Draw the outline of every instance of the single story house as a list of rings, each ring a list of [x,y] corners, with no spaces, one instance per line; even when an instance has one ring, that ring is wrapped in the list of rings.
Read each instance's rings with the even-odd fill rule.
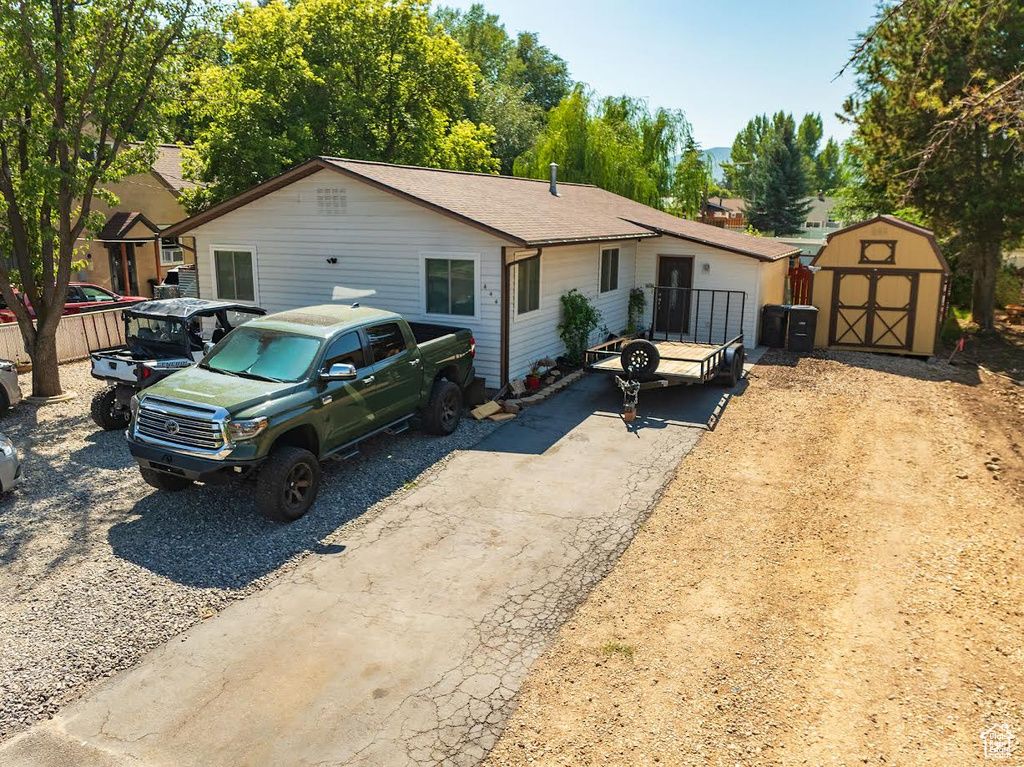
[[[594,339],[625,329],[630,291],[637,286],[648,292],[645,325],[655,321],[650,295],[655,284],[744,291],[742,327],[748,346],[757,343],[761,305],[782,302],[791,246],[679,218],[592,186],[323,157],[317,157],[165,230],[167,237],[195,237],[200,296],[257,302],[271,312],[331,301],[336,286],[375,293],[361,302],[399,312],[411,320],[456,324],[472,328],[477,344],[476,368],[491,389],[527,373],[534,361],[563,352],[558,333],[561,295],[574,287],[593,299],[604,320]],[[730,315],[738,326],[739,314],[734,301]]]

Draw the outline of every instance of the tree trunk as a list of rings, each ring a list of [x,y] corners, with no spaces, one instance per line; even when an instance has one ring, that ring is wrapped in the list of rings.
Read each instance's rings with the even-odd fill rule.
[[[38,397],[46,397],[55,396],[63,393],[60,383],[56,338],[56,332],[38,332],[35,339],[34,348],[29,350],[33,365],[32,372],[32,395]]]
[[[975,253],[974,264],[972,306],[972,318],[981,330],[991,330],[994,326],[995,290],[996,279],[1001,262],[1001,253],[1000,240],[978,242]]]

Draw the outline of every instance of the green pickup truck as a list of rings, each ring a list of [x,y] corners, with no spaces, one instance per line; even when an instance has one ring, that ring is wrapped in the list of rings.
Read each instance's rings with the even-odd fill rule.
[[[427,431],[444,436],[454,431],[461,417],[464,390],[474,379],[475,342],[469,329],[407,322],[395,313],[357,306],[325,305],[292,310],[259,318],[233,330],[204,356],[197,366],[177,372],[144,390],[132,400],[128,442],[145,481],[159,490],[177,491],[199,482],[225,481],[233,474],[257,474],[257,506],[266,517],[291,522],[306,513],[318,492],[322,459],[355,455],[362,440],[385,431],[401,432],[419,414]]]

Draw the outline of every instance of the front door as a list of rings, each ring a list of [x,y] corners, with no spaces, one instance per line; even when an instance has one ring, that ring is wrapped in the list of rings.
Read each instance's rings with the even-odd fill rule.
[[[877,270],[856,270],[852,271],[836,271],[834,280],[829,342],[830,346],[848,346],[909,351],[912,347],[919,274]]]
[[[114,292],[123,295],[139,295],[135,258],[135,243],[113,243],[108,245],[111,288]]]
[[[655,291],[654,322],[655,331],[684,335],[688,334],[690,329],[690,311],[693,274],[693,257],[658,256],[658,276],[657,285],[659,289]]]

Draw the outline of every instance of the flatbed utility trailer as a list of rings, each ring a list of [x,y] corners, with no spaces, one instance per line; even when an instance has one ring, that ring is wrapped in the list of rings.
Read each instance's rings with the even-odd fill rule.
[[[646,334],[614,338],[590,348],[585,352],[585,364],[591,371],[614,375],[623,395],[624,419],[629,422],[635,419],[639,392],[646,389],[719,382],[728,387],[734,386],[742,377],[745,353],[742,329],[747,295],[742,291],[663,287],[655,287],[652,327]]]

